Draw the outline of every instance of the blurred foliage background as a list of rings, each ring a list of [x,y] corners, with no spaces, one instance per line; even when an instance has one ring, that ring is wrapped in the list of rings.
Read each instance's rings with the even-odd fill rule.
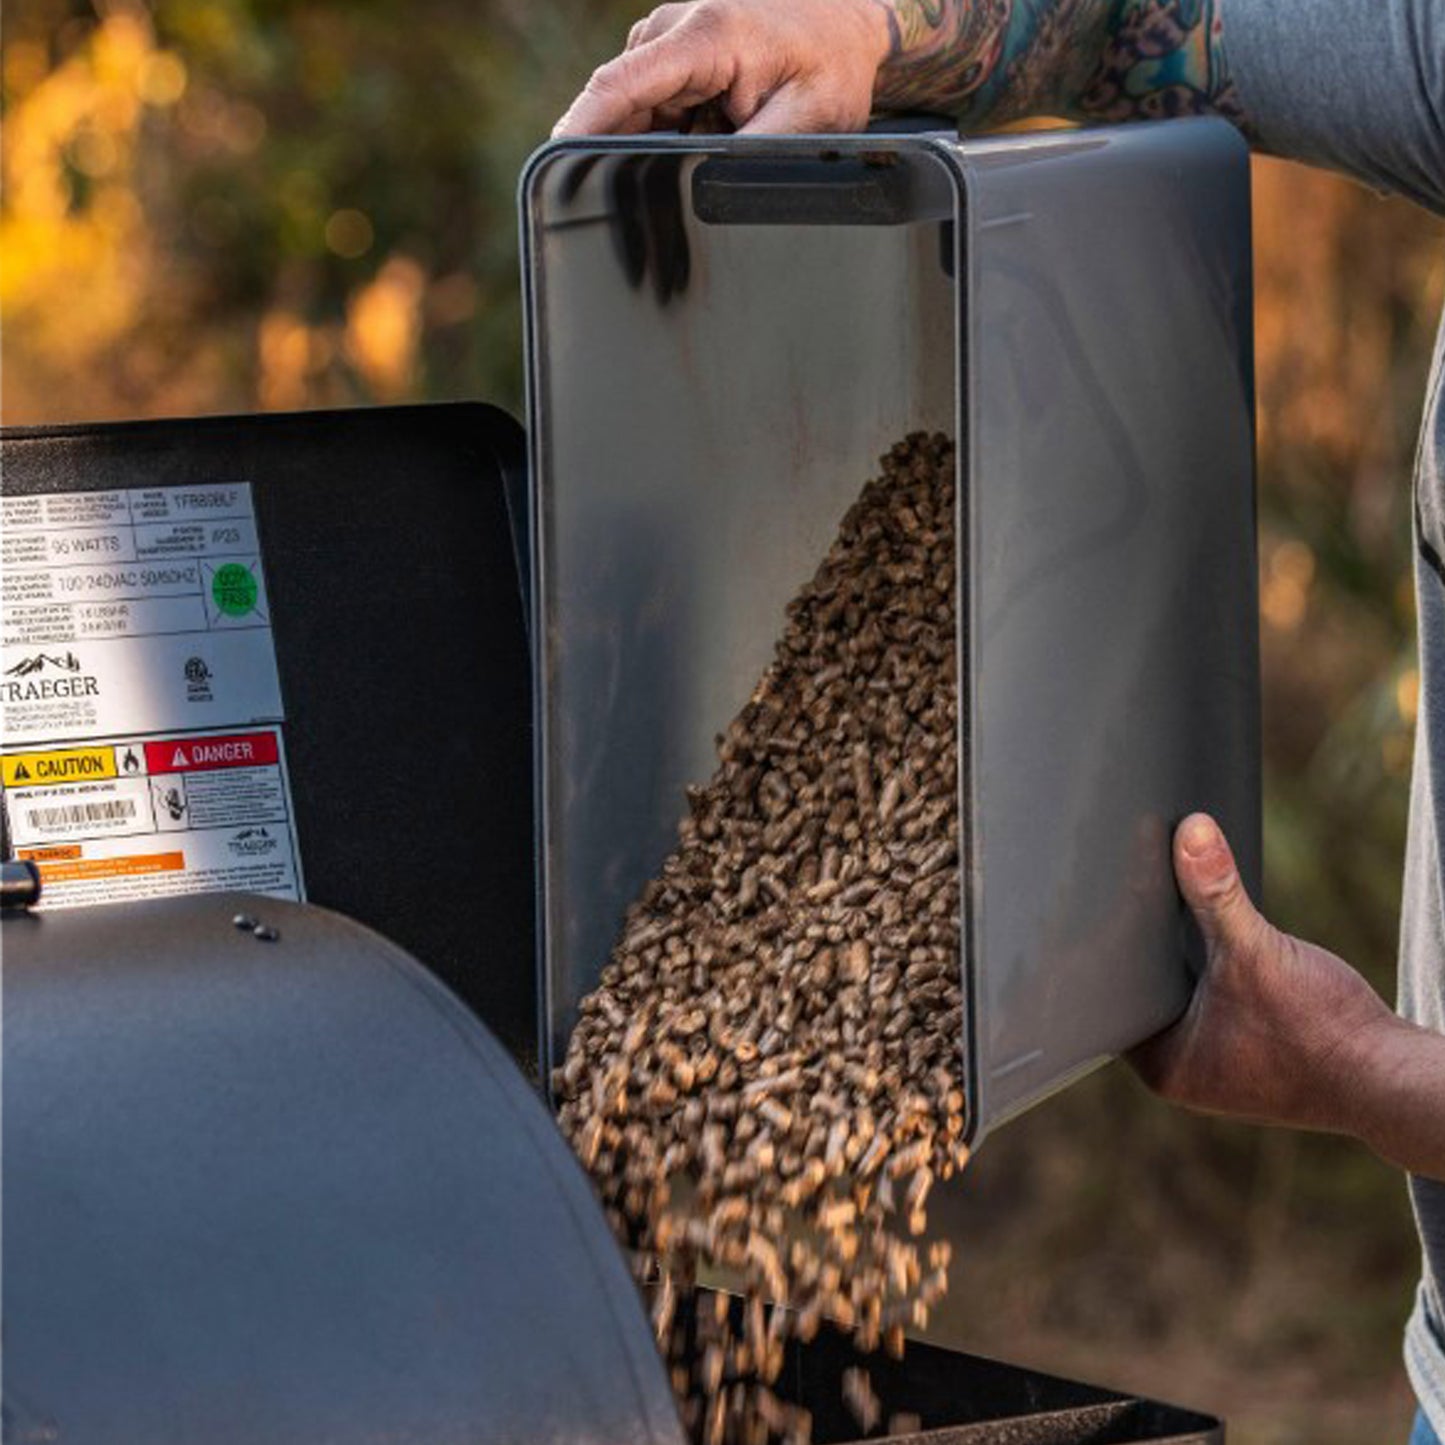
[[[13,0],[5,5],[0,283],[4,420],[18,423],[466,397],[521,403],[513,186],[522,160],[642,5],[611,0],[95,0]],[[964,1257],[941,1337],[987,1353],[1173,1398],[1227,1415],[1239,1445],[1403,1440],[1411,1407],[1397,1346],[1419,1262],[1401,1180],[1351,1144],[1190,1118],[1157,1104],[1115,1067],[999,1133],[945,1204]],[[1277,922],[1338,949],[1390,994],[1417,681],[1413,655],[1409,474],[1435,323],[1445,292],[1445,229],[1422,213],[1330,177],[1267,161],[1256,164],[1261,501],[1261,596],[1266,685],[1267,897]]]

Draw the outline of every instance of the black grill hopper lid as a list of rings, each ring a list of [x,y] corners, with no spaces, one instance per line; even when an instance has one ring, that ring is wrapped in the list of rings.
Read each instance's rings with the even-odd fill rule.
[[[524,557],[524,434],[510,415],[490,405],[466,403],[129,423],[7,429],[0,433],[4,496],[250,482],[264,568],[284,711],[283,731],[306,898],[358,919],[418,956],[470,1005],[518,1058],[533,1056],[536,1024],[533,907],[529,661],[518,559]]]

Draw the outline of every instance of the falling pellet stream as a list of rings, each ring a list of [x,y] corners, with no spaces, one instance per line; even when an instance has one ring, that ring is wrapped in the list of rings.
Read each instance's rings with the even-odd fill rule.
[[[719,768],[705,784],[689,789],[677,847],[629,908],[598,988],[584,999],[564,1063],[553,1075],[563,1129],[594,1179],[613,1229],[636,1263],[686,1426],[702,1445],[810,1440],[808,1413],[775,1394],[785,1343],[831,1327],[848,1331],[859,1351],[903,1355],[906,1331],[921,1331],[947,1287],[950,1245],[927,1237],[928,1192],[966,1163],[962,1085],[954,453],[948,438],[915,433],[891,449],[850,510],[818,571],[787,608],[783,635],[749,702],[718,740]],[[847,1371],[841,1388],[862,1434],[880,1425],[881,1404],[862,1368]],[[693,1299],[700,1272],[739,1280],[740,1312],[719,1295]]]

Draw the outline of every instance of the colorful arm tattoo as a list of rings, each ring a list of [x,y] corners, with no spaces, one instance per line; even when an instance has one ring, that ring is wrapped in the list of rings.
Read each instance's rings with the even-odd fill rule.
[[[1218,0],[876,0],[887,10],[892,37],[891,55],[880,73],[876,99],[881,106],[941,111],[957,115],[967,125],[980,127],[1036,115],[1105,121],[1217,113],[1243,126],[1245,118],[1225,62]]]

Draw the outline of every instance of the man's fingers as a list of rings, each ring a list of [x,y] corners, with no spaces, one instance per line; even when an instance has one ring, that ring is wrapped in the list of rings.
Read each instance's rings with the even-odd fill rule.
[[[719,104],[730,123],[753,133],[828,133],[860,128],[867,123],[878,65],[889,45],[885,16],[867,0],[795,0],[781,7],[773,0],[669,0],[632,27],[623,54],[599,68],[553,132],[556,137],[625,132],[678,123],[679,112]]]
[[[1174,866],[1180,890],[1189,905],[1211,950],[1222,947],[1238,950],[1254,950],[1267,926],[1249,898],[1242,882],[1232,851],[1215,821],[1206,814],[1196,813],[1183,820],[1174,835]]]
[[[680,30],[673,30],[637,49],[627,51],[594,72],[586,87],[554,129],[554,136],[625,133],[644,127],[658,108],[698,105],[715,98],[727,90],[729,77],[716,52]]]
[[[631,27],[625,49],[630,51],[659,38],[686,18],[690,7],[686,0],[661,5]]]
[[[735,114],[731,117],[740,123],[740,131],[751,134],[809,134],[832,133],[857,128],[867,120],[866,114],[860,121],[848,115],[843,107],[804,82],[789,81],[780,86],[761,101],[750,117],[741,118]]]
[[[740,133],[757,134],[781,134],[789,132],[788,118],[799,113],[801,106],[796,85],[786,84],[768,96],[730,96],[726,106],[728,116]]]
[[[651,129],[666,131],[682,131],[692,112],[688,106],[668,104],[657,108],[651,118]]]

